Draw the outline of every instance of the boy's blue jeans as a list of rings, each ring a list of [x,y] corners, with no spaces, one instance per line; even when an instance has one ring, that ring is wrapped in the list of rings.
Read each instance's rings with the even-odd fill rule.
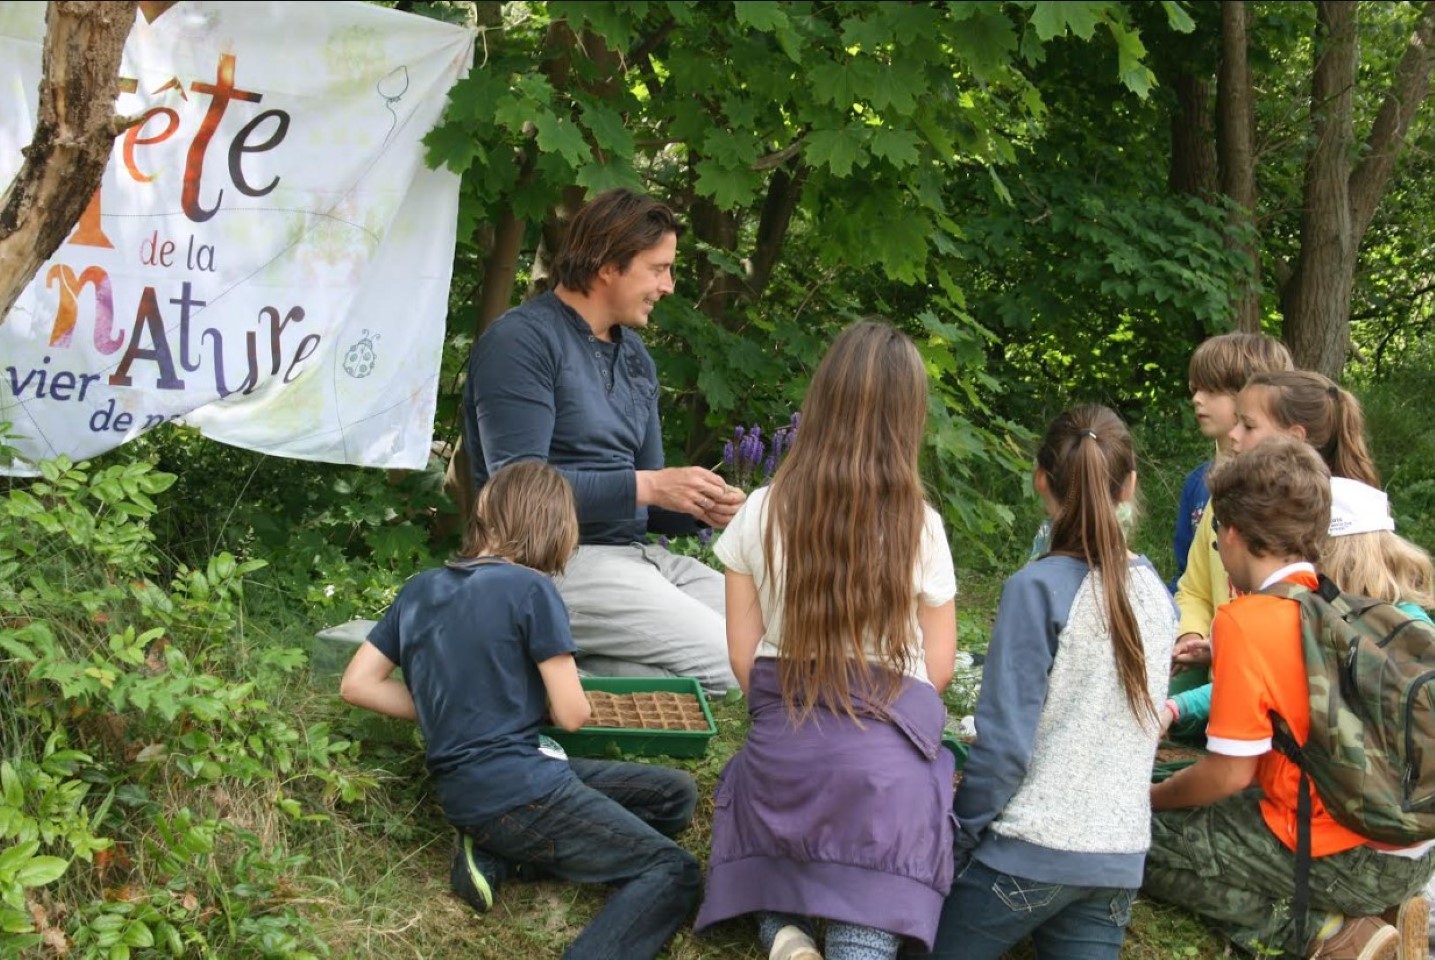
[[[688,826],[698,795],[693,778],[684,771],[642,764],[573,758],[568,762],[577,777],[536,803],[522,805],[481,824],[463,828],[481,849],[514,865],[531,865],[554,876],[577,883],[615,884],[616,892],[562,956],[567,960],[644,960],[655,957],[692,910],[701,888],[698,862],[669,838]]]
[[[1046,883],[1003,874],[970,857],[958,874],[944,905],[931,957],[937,960],[995,960],[1029,935],[1041,960],[1117,960],[1129,921],[1136,890]]]

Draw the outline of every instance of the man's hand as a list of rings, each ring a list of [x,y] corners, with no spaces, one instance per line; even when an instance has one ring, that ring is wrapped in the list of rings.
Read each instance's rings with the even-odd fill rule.
[[[730,523],[746,499],[746,494],[739,488],[732,486],[727,486],[723,495],[704,513],[698,514],[698,518],[716,530],[723,530]]]
[[[722,478],[715,473],[702,467],[691,466],[670,468],[652,471],[637,471],[637,501],[640,506],[656,506],[694,516],[705,522],[711,522],[709,512],[726,504],[730,489]],[[731,519],[731,513],[725,513],[726,518]]]
[[[1187,633],[1179,637],[1172,652],[1173,674],[1187,668],[1210,664],[1212,659],[1210,639],[1196,633]]]

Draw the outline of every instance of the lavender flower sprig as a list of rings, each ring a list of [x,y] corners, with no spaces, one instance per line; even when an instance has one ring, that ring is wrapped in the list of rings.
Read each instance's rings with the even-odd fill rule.
[[[794,413],[788,423],[773,433],[770,441],[764,440],[762,428],[755,425],[751,427],[738,426],[734,431],[733,438],[724,443],[721,468],[725,471],[733,484],[745,490],[750,490],[772,479],[793,444],[801,415]]]

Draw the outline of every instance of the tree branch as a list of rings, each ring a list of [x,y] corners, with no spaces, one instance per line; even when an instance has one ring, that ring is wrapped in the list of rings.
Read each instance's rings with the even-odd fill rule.
[[[1354,240],[1358,244],[1370,222],[1413,119],[1429,93],[1432,64],[1431,45],[1435,38],[1435,0],[1425,0],[1420,15],[1367,140],[1364,157],[1350,176],[1350,209]]]
[[[805,133],[791,143],[779,150],[759,158],[751,164],[751,169],[759,172],[778,167],[800,152],[805,142]]]
[[[1216,136],[1221,191],[1236,203],[1230,219],[1234,226],[1249,228],[1254,234],[1256,201],[1253,92],[1248,64],[1247,6],[1244,0],[1232,0],[1221,5],[1221,57],[1218,76],[1218,112]],[[1260,332],[1261,308],[1259,291],[1261,261],[1255,236],[1241,247],[1250,271],[1234,304],[1238,330]]]
[[[672,17],[668,17],[649,34],[641,39],[629,52],[625,58],[627,63],[638,68],[640,77],[645,79],[653,75],[654,71],[651,60],[651,54],[656,49],[675,27],[677,21]]]
[[[59,248],[96,193],[110,157],[116,132],[113,106],[122,51],[136,16],[136,1],[53,0],[47,6],[38,114],[34,135],[23,151],[24,164],[0,200],[0,323],[41,266]]]
[[[747,299],[754,300],[761,297],[780,258],[788,228],[800,196],[807,169],[804,165],[795,170],[779,169],[772,176],[757,230],[755,249],[749,266]]]

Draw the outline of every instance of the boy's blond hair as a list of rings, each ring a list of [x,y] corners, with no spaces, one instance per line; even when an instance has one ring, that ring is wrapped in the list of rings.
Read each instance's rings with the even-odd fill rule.
[[[500,557],[548,574],[560,574],[578,545],[579,532],[575,500],[569,483],[556,469],[544,461],[526,460],[506,465],[491,476],[481,491],[458,555],[461,559],[472,559],[484,555]]]
[[[1258,446],[1213,467],[1208,478],[1213,516],[1218,525],[1236,527],[1253,557],[1297,556],[1315,563],[1326,543],[1331,511],[1330,470],[1309,445],[1291,436],[1276,436],[1261,442]]]
[[[1408,602],[1424,608],[1435,607],[1435,574],[1429,552],[1391,531],[1379,530],[1329,538],[1319,561],[1320,570],[1344,591],[1393,603]]]
[[[1248,378],[1258,373],[1295,370],[1291,354],[1283,343],[1263,333],[1231,332],[1207,338],[1194,351],[1189,362],[1188,383],[1191,393],[1200,390],[1216,393],[1235,395],[1243,388]]]

